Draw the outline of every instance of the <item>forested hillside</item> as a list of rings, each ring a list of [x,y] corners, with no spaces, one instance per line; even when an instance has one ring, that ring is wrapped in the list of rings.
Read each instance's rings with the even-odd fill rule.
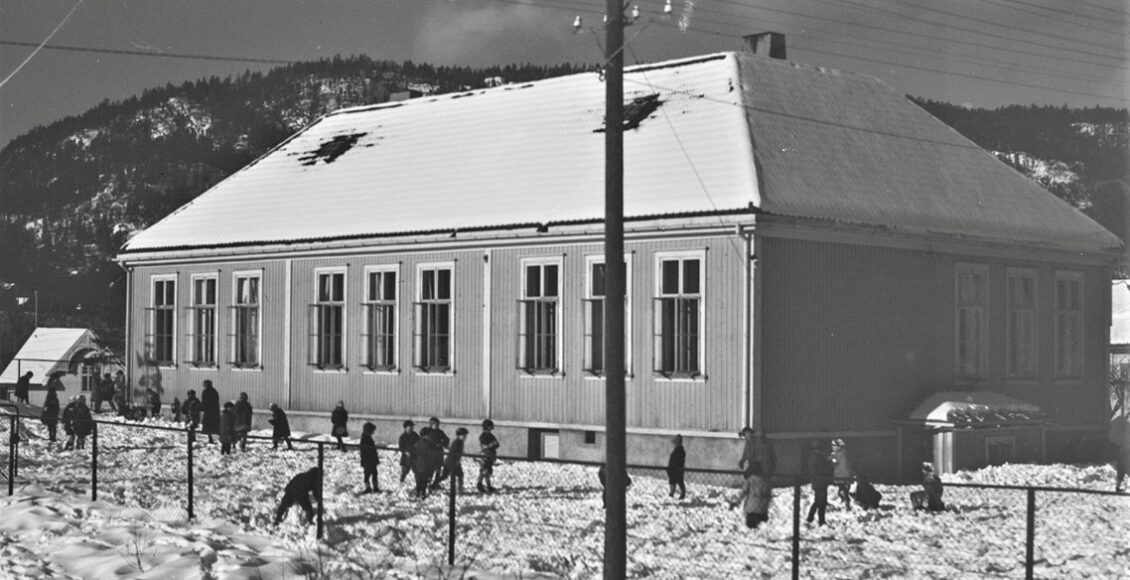
[[[92,326],[114,347],[123,344],[124,274],[111,259],[131,233],[150,225],[249,162],[324,113],[344,107],[383,102],[408,88],[442,93],[500,82],[521,82],[579,72],[587,67],[564,65],[549,67],[528,65],[475,69],[373,60],[367,57],[333,58],[228,78],[213,78],[157,88],[121,102],[105,102],[83,114],[40,127],[12,141],[0,154],[0,361],[8,359],[32,328],[31,304],[17,306],[16,299],[39,289],[41,326]],[[1012,106],[993,110],[967,109],[935,101],[915,99],[922,107],[1069,202],[1084,208],[1094,192],[1126,176],[1129,117],[1126,110]]]

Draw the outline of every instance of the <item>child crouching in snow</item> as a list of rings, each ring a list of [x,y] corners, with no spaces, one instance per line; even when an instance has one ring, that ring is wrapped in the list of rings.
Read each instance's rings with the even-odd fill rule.
[[[375,424],[368,422],[363,425],[363,431],[360,440],[360,458],[363,474],[365,489],[362,493],[366,494],[376,492],[380,492],[378,474],[379,456],[373,436],[375,429]]]
[[[745,522],[748,528],[755,529],[759,527],[761,523],[768,520],[768,513],[771,500],[771,484],[768,478],[760,474],[759,466],[756,462],[751,465],[747,465],[744,474],[744,479],[740,493],[731,504],[731,509],[735,508],[738,504],[742,504],[745,517]]]

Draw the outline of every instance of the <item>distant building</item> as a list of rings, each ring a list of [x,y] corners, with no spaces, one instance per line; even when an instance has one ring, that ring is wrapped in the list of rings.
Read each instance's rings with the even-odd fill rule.
[[[873,78],[750,54],[723,53],[626,69],[625,186],[629,463],[662,465],[673,433],[684,434],[694,466],[735,468],[743,424],[765,429],[776,443],[783,472],[797,472],[800,446],[813,437],[847,439],[858,468],[874,478],[908,477],[934,455],[940,432],[908,426],[912,411],[939,392],[993,392],[1039,408],[1048,421],[1049,460],[1076,454],[1075,444],[1105,438],[1110,266],[1120,247],[1118,238]],[[507,453],[599,460],[604,445],[603,82],[594,72],[524,84],[344,110],[326,116],[128,242],[118,258],[130,273],[128,347],[159,367],[166,389],[177,396],[211,378],[226,399],[246,390],[257,408],[277,401],[300,427],[328,430],[328,414],[338,399],[390,441],[405,417],[439,416],[449,423],[471,425],[491,417]],[[996,439],[992,448],[965,448],[955,465],[1009,460],[1008,446]]]
[[[97,344],[95,335],[90,329],[76,328],[37,328],[0,374],[0,383],[8,385],[10,393],[18,378],[27,372],[33,372],[29,400],[34,405],[41,405],[45,392],[45,386],[52,374],[59,373],[65,390],[61,397],[82,394],[90,391],[95,381],[105,373],[114,374],[123,368],[113,353]]]

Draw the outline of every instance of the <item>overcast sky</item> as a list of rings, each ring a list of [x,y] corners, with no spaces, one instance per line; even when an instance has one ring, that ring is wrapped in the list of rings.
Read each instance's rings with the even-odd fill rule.
[[[336,55],[365,54],[377,59],[474,66],[515,63],[600,62],[602,0],[80,0],[34,0],[0,0],[0,80],[8,79],[0,88],[0,145],[38,125],[83,112],[104,99],[119,100],[156,86],[273,67],[279,65],[52,49],[56,47],[253,59],[309,60]],[[742,34],[770,30],[786,33],[790,61],[872,74],[905,93],[972,106],[1033,103],[1078,106],[1128,106],[1127,14],[1130,1],[1113,0],[673,0],[673,17],[660,19],[664,0],[640,1],[641,19],[626,32],[632,44],[626,62],[647,61],[740,49]],[[20,69],[26,58],[58,27],[50,42]],[[577,35],[571,26],[575,15],[584,17],[585,31]]]

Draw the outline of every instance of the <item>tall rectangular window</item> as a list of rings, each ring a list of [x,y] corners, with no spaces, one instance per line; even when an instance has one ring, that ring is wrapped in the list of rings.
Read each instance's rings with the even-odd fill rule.
[[[156,364],[170,366],[175,364],[176,356],[175,348],[176,300],[176,278],[154,278],[152,284],[152,306],[147,310],[149,317],[147,324],[147,343],[150,349],[152,359]]]
[[[1028,270],[1009,270],[1007,277],[1007,376],[1011,378],[1034,378],[1037,373],[1036,361],[1037,331],[1036,272]]]
[[[426,372],[448,372],[452,370],[453,286],[453,265],[423,265],[418,269],[417,290],[417,300],[414,304],[414,338],[413,367]]]
[[[559,299],[561,258],[550,260],[531,260],[523,262],[523,292],[518,304],[518,341],[519,347],[518,368],[532,374],[557,374],[560,370],[560,308]]]
[[[365,347],[364,365],[371,370],[393,371],[397,365],[397,288],[398,276],[395,268],[383,268],[366,271],[366,291],[364,305],[364,340]]]
[[[216,329],[217,279],[213,277],[192,277],[192,293],[190,311],[190,321],[191,333],[189,343],[191,347],[191,358],[190,363],[196,366],[216,366]]]
[[[261,277],[259,273],[249,274],[235,273],[234,278],[234,295],[232,307],[232,364],[237,367],[250,368],[259,366],[260,362],[260,285]]]
[[[705,256],[700,252],[690,256],[659,256],[657,263],[657,294],[654,300],[654,324],[655,372],[666,377],[682,377],[697,378],[702,375],[703,365],[702,333],[703,321],[703,265]]]
[[[316,303],[311,305],[310,320],[310,364],[322,369],[343,369],[345,364],[345,320],[344,316],[345,304],[345,271],[340,271],[317,272],[317,288]]]
[[[963,378],[980,378],[985,374],[988,267],[980,265],[957,264],[955,286],[955,322],[956,326],[955,355],[956,375]]]
[[[605,369],[605,326],[606,266],[602,257],[591,256],[586,259],[586,273],[584,307],[584,371],[595,376],[603,376]],[[625,333],[624,344],[625,366],[627,374],[631,375],[630,352],[630,319],[630,276],[631,267],[630,256],[625,256]]]
[[[1056,272],[1055,303],[1055,366],[1057,378],[1079,378],[1083,376],[1083,278],[1081,273],[1071,272]]]

